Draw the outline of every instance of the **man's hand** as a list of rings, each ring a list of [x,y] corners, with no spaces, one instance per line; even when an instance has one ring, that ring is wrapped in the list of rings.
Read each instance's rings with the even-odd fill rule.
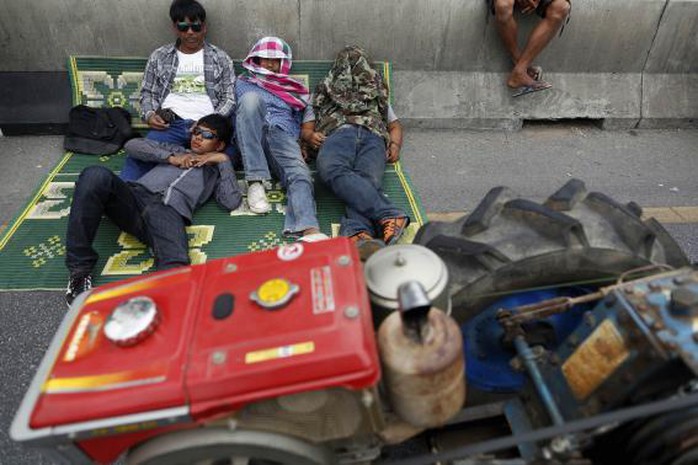
[[[147,122],[148,126],[152,128],[157,130],[161,130],[165,129],[169,127],[169,125],[161,116],[156,113],[152,113],[150,117],[148,118]]]
[[[325,141],[326,137],[323,133],[313,131],[313,132],[307,135],[305,139],[310,146],[316,150],[318,150]]]
[[[313,151],[317,152],[325,141],[326,137],[323,133],[315,131],[315,120],[306,122],[301,125],[301,151],[303,158],[306,162],[314,156],[314,154],[309,151]]]
[[[541,0],[517,0],[517,3],[520,8],[523,15],[528,15],[534,12],[538,6]]]
[[[230,158],[224,153],[220,152],[211,152],[207,153],[193,156],[191,160],[191,167],[199,167],[207,165],[215,165],[226,161]]]
[[[181,153],[177,154],[172,154],[167,160],[169,164],[182,168],[188,168],[191,163],[192,158],[194,154],[188,153]]]
[[[199,167],[207,165],[215,165],[223,162],[229,160],[228,156],[224,153],[220,152],[211,152],[207,153],[201,154],[188,153],[172,154],[167,160],[170,164],[178,167],[182,169],[186,169],[195,167]]]
[[[392,142],[387,146],[386,157],[386,161],[389,163],[394,163],[399,160],[400,154],[400,146],[396,143]]]

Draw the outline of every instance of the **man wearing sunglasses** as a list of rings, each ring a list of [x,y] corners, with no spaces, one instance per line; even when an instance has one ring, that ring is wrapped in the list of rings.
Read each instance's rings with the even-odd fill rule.
[[[212,114],[199,119],[192,131],[188,149],[182,146],[145,138],[132,139],[125,144],[126,153],[135,159],[154,163],[154,167],[137,180],[125,182],[104,166],[92,166],[83,170],[75,186],[68,224],[66,244],[66,265],[70,272],[70,278],[66,292],[66,300],[69,306],[76,296],[92,287],[92,271],[99,257],[92,246],[102,217],[107,216],[122,230],[134,236],[153,250],[156,270],[162,270],[189,264],[188,241],[185,227],[191,224],[194,212],[212,196],[223,209],[232,211],[240,205],[242,197],[230,159],[224,150],[233,133],[229,118],[218,114]]]
[[[186,146],[190,137],[189,131],[194,122],[213,112],[230,118],[234,109],[233,83],[235,78],[232,60],[225,52],[205,40],[207,31],[206,12],[202,5],[195,0],[173,0],[169,12],[177,42],[162,46],[151,54],[144,72],[140,97],[141,116],[151,129],[146,137],[152,140]],[[120,176],[125,180],[137,179],[151,168],[152,164],[128,156]]]

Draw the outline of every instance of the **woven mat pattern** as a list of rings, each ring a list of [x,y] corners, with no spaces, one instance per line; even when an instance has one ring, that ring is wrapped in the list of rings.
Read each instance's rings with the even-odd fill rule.
[[[108,156],[83,155],[68,152],[44,181],[27,205],[6,228],[0,238],[0,291],[17,290],[57,290],[66,287],[67,271],[64,265],[65,253],[65,235],[74,185],[81,170],[89,165],[100,164],[118,173],[125,158],[123,152]],[[235,212],[229,213],[220,208],[213,200],[196,212],[193,226],[188,228],[191,263],[203,263],[211,259],[272,248],[290,240],[282,236],[286,199],[284,193],[277,184],[268,194],[274,208],[269,215],[255,215],[248,210],[246,202]],[[74,103],[83,103],[94,106],[121,105],[137,115],[138,93],[145,58],[81,58],[73,57],[71,61],[71,82],[74,94]],[[95,248],[101,255],[93,274],[97,285],[153,271],[153,259],[147,247],[122,231],[104,218],[95,241]],[[386,170],[383,187],[387,196],[410,215],[412,222],[402,241],[409,243],[426,218],[419,199],[401,165],[397,163]],[[336,236],[344,209],[343,204],[314,177],[318,217],[323,232]],[[296,62],[294,72],[307,76],[311,85],[323,77],[329,68],[331,62]],[[382,64],[382,71],[389,76],[390,65]]]
[[[142,78],[147,59],[142,57],[99,57],[71,56],[68,61],[68,70],[71,84],[73,105],[83,104],[88,106],[99,107],[120,106],[128,110],[132,116],[132,126],[142,131],[148,128],[140,119],[139,91]],[[332,61],[295,60],[293,66],[291,76],[304,82],[312,91],[320,80],[324,78],[332,65]],[[389,86],[391,82],[391,65],[387,62],[375,62],[374,66],[384,77]],[[235,71],[238,76],[244,71],[239,60],[234,60]]]

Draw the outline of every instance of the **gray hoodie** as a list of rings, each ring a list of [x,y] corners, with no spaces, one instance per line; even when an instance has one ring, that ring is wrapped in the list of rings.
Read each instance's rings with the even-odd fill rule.
[[[216,165],[184,169],[171,165],[167,160],[173,154],[188,152],[183,146],[141,138],[129,140],[124,147],[128,155],[139,160],[158,163],[155,167],[132,183],[140,184],[150,192],[162,194],[164,204],[170,206],[191,223],[194,211],[206,202],[213,194],[217,203],[227,210],[232,211],[240,205],[242,197],[232,165],[229,160]]]

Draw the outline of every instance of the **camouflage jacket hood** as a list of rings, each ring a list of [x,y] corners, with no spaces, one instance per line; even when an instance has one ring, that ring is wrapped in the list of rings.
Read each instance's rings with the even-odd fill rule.
[[[372,68],[365,52],[359,46],[349,46],[340,51],[327,77],[317,86],[313,99],[313,108],[316,115],[316,131],[326,134],[345,124],[353,124],[365,127],[385,140],[389,140],[387,128],[388,90],[380,74]]]

